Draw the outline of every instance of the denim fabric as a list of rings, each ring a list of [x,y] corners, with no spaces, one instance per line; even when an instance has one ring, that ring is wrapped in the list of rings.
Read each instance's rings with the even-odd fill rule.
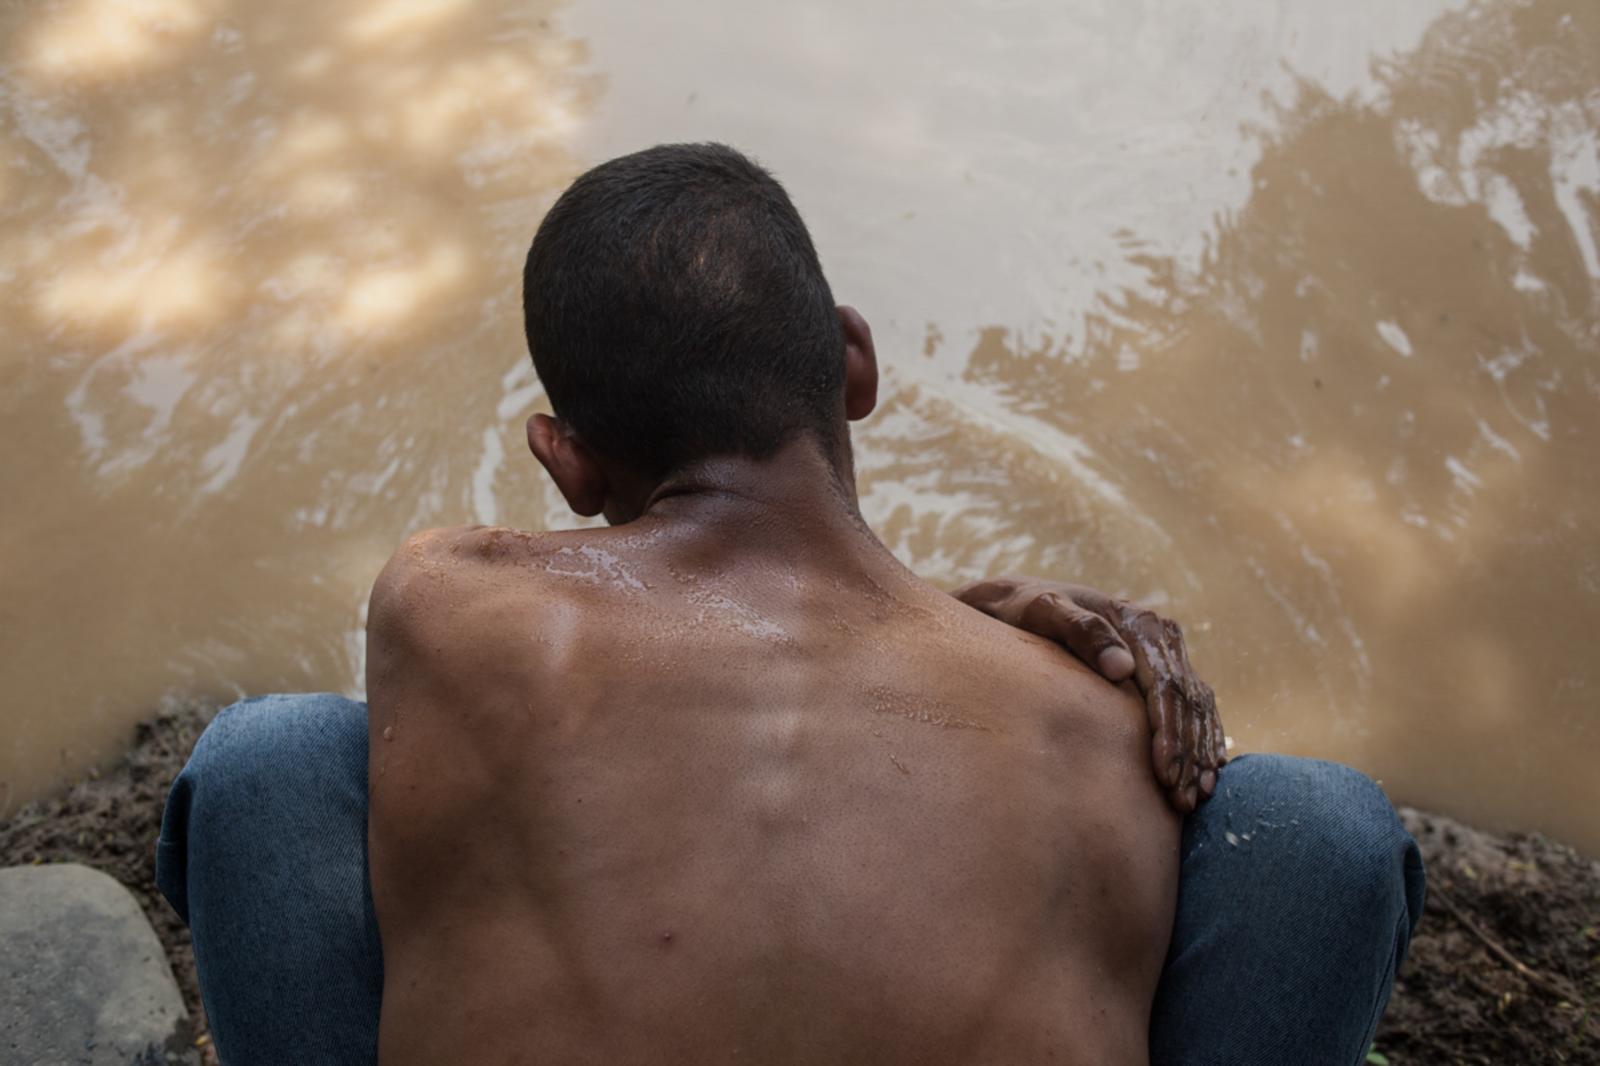
[[[222,711],[208,727],[169,795],[158,849],[157,878],[163,892],[191,929],[211,1032],[225,1065],[374,1063],[383,966],[366,873],[366,729],[364,705],[329,694],[250,699]],[[1419,854],[1379,789],[1363,775],[1336,764],[1272,755],[1249,755],[1225,768],[1215,797],[1187,821],[1183,837],[1178,909],[1172,946],[1154,1007],[1150,1041],[1153,1064],[1352,1066],[1362,1061],[1421,912],[1424,880]]]
[[[1173,940],[1152,1012],[1151,1063],[1217,1066],[1343,1066],[1363,1062],[1423,908],[1425,880],[1420,853],[1382,792],[1368,777],[1338,764],[1277,755],[1245,755],[1223,770],[1216,795],[1186,822],[1182,842],[1179,897]]]
[[[365,706],[336,695],[269,696],[244,701],[219,712],[204,732],[169,794],[157,850],[157,884],[177,912],[189,924],[212,1037],[226,1066],[258,1063],[310,1065],[375,1062],[382,983],[381,951],[366,871],[367,747]]]

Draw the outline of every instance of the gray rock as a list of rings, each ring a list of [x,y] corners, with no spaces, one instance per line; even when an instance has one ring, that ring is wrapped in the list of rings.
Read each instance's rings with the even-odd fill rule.
[[[0,1063],[4,1066],[87,1066],[197,1062],[186,1043],[186,1014],[162,946],[134,898],[111,876],[78,864],[0,868]]]

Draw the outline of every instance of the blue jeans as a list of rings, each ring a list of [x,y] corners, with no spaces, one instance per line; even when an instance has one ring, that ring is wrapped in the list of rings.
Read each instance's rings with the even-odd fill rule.
[[[227,707],[208,726],[170,793],[158,845],[157,878],[163,893],[190,928],[212,1035],[226,1065],[374,1063],[382,982],[382,957],[366,871],[366,712],[363,704],[326,694],[261,697]],[[1337,764],[1273,755],[1247,755],[1225,768],[1215,797],[1187,820],[1183,834],[1180,891],[1172,944],[1154,1006],[1150,1036],[1152,1063],[1355,1065],[1363,1060],[1423,907],[1424,876],[1419,852],[1382,793],[1367,777]]]

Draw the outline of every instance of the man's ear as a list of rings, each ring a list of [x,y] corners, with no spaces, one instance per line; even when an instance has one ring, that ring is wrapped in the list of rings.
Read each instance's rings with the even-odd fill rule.
[[[861,314],[852,307],[841,305],[836,308],[842,327],[845,343],[845,403],[847,419],[853,421],[867,417],[875,409],[879,376],[874,345],[869,325]]]
[[[580,516],[590,517],[600,513],[605,505],[608,488],[608,479],[597,457],[563,422],[544,414],[533,414],[527,422],[527,436],[530,450],[551,477],[573,511]]]

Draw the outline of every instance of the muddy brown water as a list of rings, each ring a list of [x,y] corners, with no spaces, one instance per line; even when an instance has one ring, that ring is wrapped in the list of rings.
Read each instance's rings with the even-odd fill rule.
[[[520,422],[543,401],[521,345],[517,275],[528,238],[562,185],[592,161],[661,140],[719,138],[751,151],[783,176],[812,226],[837,293],[874,322],[887,372],[882,410],[857,432],[864,512],[900,557],[941,585],[1004,570],[1064,576],[1144,599],[1185,622],[1196,661],[1218,691],[1236,750],[1285,750],[1355,763],[1397,797],[1487,826],[1538,828],[1600,854],[1600,5],[1580,0],[1408,4],[1267,0],[1235,4],[802,2],[550,3],[53,0],[0,6],[0,412],[7,447],[0,455],[0,814],[117,753],[135,721],[164,701],[359,684],[363,598],[379,566],[407,530],[451,522],[572,525],[522,447]]]

